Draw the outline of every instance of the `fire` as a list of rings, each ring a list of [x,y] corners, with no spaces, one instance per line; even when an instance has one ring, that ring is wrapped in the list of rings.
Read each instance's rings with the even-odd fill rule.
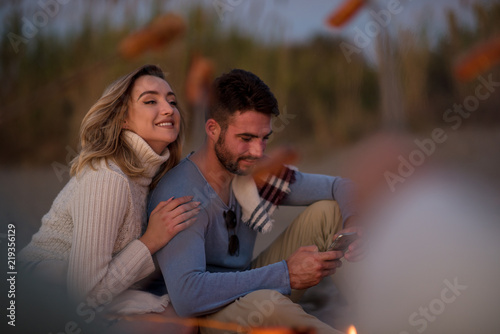
[[[275,328],[252,328],[249,332],[249,334],[294,334],[294,331],[290,329],[286,328],[281,328],[277,327]]]
[[[350,334],[357,334],[356,328],[355,328],[352,324],[349,328],[347,333]]]
[[[248,333],[249,334],[315,334],[316,330],[313,328],[306,327],[302,328],[297,328],[275,327],[268,327],[266,328],[251,328]]]
[[[170,323],[182,325],[188,327],[203,327],[228,331],[236,333],[253,334],[315,334],[316,330],[313,328],[293,328],[295,329],[284,327],[265,327],[259,328],[241,327],[240,325],[233,323],[227,323],[214,320],[197,318],[177,318],[165,317],[159,314],[149,313],[149,314],[130,316],[126,316],[120,319],[127,321],[147,321],[153,323]]]

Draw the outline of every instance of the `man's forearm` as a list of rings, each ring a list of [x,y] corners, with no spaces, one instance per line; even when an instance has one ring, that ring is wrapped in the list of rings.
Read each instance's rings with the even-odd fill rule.
[[[188,246],[185,242],[174,238],[168,245],[157,253],[158,262],[161,268],[173,306],[180,316],[198,316],[212,313],[240,297],[257,290],[266,289],[272,289],[284,294],[291,294],[287,264],[283,261],[260,268],[244,271],[210,273],[205,270],[205,260],[204,253],[193,251],[195,247],[204,252],[203,243],[190,242]],[[188,253],[179,248],[185,246],[191,249]],[[189,254],[189,257],[181,257],[177,254]]]

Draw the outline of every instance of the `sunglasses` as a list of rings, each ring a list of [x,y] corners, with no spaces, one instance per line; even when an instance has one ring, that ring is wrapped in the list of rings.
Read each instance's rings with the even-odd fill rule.
[[[230,256],[239,256],[239,239],[235,232],[235,228],[237,223],[236,219],[236,215],[233,210],[228,210],[223,213],[223,214],[228,232],[228,237],[229,243],[228,248],[228,252]],[[230,234],[229,236],[229,232],[233,232]]]

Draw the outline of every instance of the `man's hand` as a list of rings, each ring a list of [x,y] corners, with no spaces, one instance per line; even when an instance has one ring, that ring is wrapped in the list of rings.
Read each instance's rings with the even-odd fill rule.
[[[339,259],[343,256],[343,253],[339,251],[335,251],[319,252],[317,246],[306,246],[300,248],[286,260],[288,267],[291,289],[305,289],[318,284],[321,280],[323,278],[334,274],[337,268],[343,265]]]
[[[359,261],[363,259],[365,254],[364,253],[365,249],[364,248],[364,232],[362,227],[358,226],[352,226],[352,225],[340,231],[334,235],[332,241],[340,234],[342,233],[355,232],[358,237],[354,242],[350,244],[344,256],[347,261],[351,262],[355,262]]]

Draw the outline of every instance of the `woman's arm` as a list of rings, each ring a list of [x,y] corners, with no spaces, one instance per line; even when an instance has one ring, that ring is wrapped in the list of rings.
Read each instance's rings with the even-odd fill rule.
[[[86,299],[89,304],[93,303],[97,305],[107,303],[115,296],[154,271],[154,266],[151,254],[147,247],[140,240],[134,240],[113,257],[113,251],[119,230],[126,218],[131,212],[131,201],[130,190],[126,178],[114,172],[105,170],[90,171],[82,176],[71,205],[71,211],[74,227],[72,247],[69,258],[67,281],[69,290],[72,295],[80,299]]]

